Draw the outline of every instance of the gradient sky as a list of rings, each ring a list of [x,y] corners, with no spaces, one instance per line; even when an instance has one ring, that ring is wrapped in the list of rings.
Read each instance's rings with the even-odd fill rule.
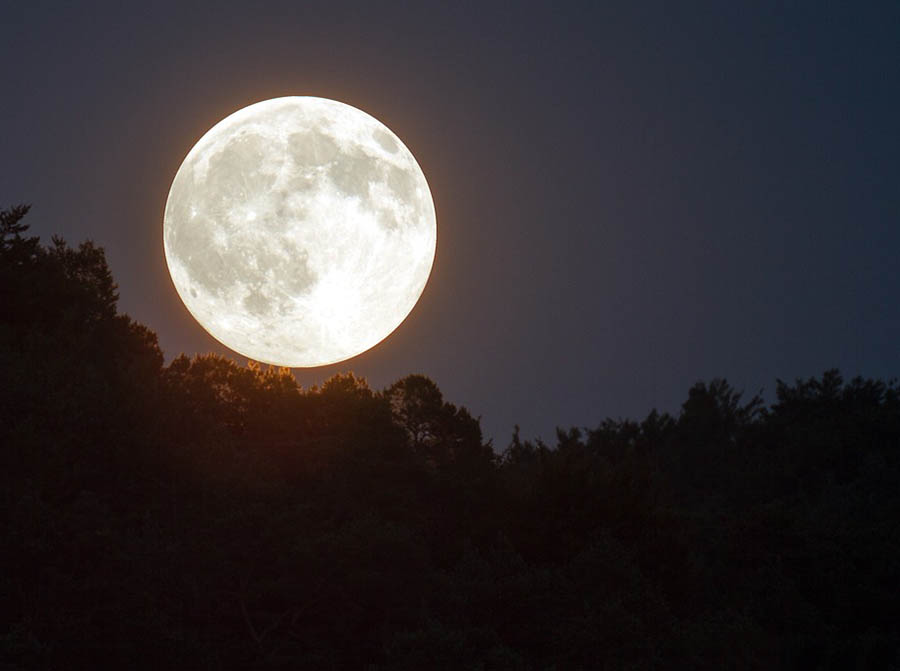
[[[361,108],[388,125],[414,153],[432,187],[438,218],[438,250],[431,279],[417,307],[395,333],[378,347],[339,365],[296,371],[305,387],[340,371],[353,370],[378,388],[414,371],[432,376],[449,400],[467,406],[502,450],[517,422],[525,436],[552,438],[555,426],[595,426],[606,417],[643,417],[652,407],[676,412],[693,382],[722,376],[749,395],[761,390],[771,399],[775,380],[819,375],[827,368],[886,379],[900,374],[900,3],[691,3],[291,2],[6,3],[3,8],[0,207],[28,201],[32,231],[46,239],[56,232],[74,244],[89,237],[104,246],[121,294],[120,309],[157,331],[164,353],[228,352],[191,319],[168,277],[162,247],[162,217],[169,186],[186,152],[217,121],[252,102],[288,94],[330,97]]]

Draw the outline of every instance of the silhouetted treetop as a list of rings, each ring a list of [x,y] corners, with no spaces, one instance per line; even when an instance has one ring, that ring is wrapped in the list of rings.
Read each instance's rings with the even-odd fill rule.
[[[31,205],[21,204],[16,206],[13,206],[6,210],[0,210],[0,251],[6,252],[16,244],[23,242],[21,236],[28,228],[27,224],[22,223],[22,220],[30,210]],[[37,245],[40,240],[36,237],[28,238],[26,242],[32,245]]]
[[[2,244],[0,251],[5,302],[4,321],[20,329],[30,326],[44,330],[69,329],[73,338],[92,330],[97,323],[111,320],[115,315],[118,295],[102,249],[89,242],[82,242],[77,249],[72,249],[60,238],[54,237],[49,247],[39,246],[37,238],[21,237],[28,227],[19,220],[28,211],[25,207],[3,212]]]
[[[678,428],[697,440],[722,440],[734,442],[740,431],[752,423],[761,410],[763,403],[761,397],[757,395],[744,405],[740,403],[743,394],[734,390],[724,379],[714,379],[708,385],[702,382],[696,384],[688,391],[688,399],[683,403],[678,422]]]

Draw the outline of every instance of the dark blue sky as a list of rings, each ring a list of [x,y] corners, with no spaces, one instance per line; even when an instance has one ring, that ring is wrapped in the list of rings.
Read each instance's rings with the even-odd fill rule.
[[[438,216],[438,250],[431,281],[410,317],[383,344],[341,365],[297,372],[304,386],[319,382],[339,370],[354,370],[379,388],[413,371],[430,375],[450,400],[468,407],[501,449],[516,422],[527,436],[551,437],[556,425],[594,426],[607,416],[642,417],[653,407],[676,412],[694,381],[722,376],[749,394],[773,390],[775,378],[817,375],[827,368],[884,378],[900,375],[900,3],[553,3],[291,2],[9,3],[3,7],[0,206],[29,201],[33,233],[102,243],[121,290],[120,308],[156,331],[166,355],[225,350],[192,321],[169,280],[162,251],[162,213],[171,181],[187,150],[217,121],[251,102],[287,94],[332,97],[365,110],[391,127],[415,154],[432,188]]]

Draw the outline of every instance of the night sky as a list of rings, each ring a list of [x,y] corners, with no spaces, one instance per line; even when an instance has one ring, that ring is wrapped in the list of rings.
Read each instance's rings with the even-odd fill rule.
[[[652,407],[676,413],[693,382],[724,376],[738,389],[772,398],[775,380],[819,375],[827,368],[886,379],[900,374],[900,3],[554,3],[292,2],[99,3],[19,2],[3,7],[0,207],[31,202],[30,229],[46,240],[56,232],[73,244],[89,238],[104,246],[120,291],[120,309],[157,332],[166,357],[210,351],[230,354],[188,315],[169,278],[162,249],[162,217],[169,186],[188,149],[217,121],[252,102],[285,95],[320,95],[359,107],[389,126],[413,152],[431,185],[438,217],[438,249],[431,278],[418,305],[394,334],[376,348],[339,365],[295,372],[305,387],[350,369],[378,389],[412,372],[429,375],[451,401],[468,407],[500,450],[517,423],[526,437],[552,438],[555,426],[594,426],[607,417],[643,417]]]

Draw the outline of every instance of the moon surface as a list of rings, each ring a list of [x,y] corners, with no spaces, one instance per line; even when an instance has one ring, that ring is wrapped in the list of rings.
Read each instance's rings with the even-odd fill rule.
[[[423,172],[409,150],[390,129],[363,111],[336,101],[313,97],[286,97],[259,102],[233,113],[209,130],[193,147],[178,170],[169,193],[164,216],[164,251],[174,286],[189,311],[210,334],[231,349],[254,360],[289,367],[312,367],[338,362],[360,354],[388,336],[408,316],[425,287],[433,264],[436,244],[436,218],[432,197]]]

